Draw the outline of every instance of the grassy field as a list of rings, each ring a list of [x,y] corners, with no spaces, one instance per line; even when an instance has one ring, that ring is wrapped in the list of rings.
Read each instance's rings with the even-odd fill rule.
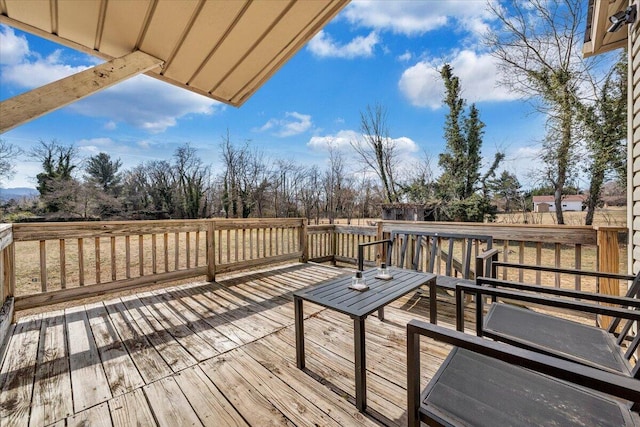
[[[555,212],[537,213],[528,212],[525,216],[522,212],[516,212],[507,214],[497,214],[496,223],[519,224],[527,223],[532,224],[541,224],[550,225],[557,224],[556,216]],[[626,227],[627,219],[627,211],[626,207],[615,207],[604,209],[598,209],[594,216],[594,226],[615,226]],[[563,212],[566,225],[585,225],[586,212]]]

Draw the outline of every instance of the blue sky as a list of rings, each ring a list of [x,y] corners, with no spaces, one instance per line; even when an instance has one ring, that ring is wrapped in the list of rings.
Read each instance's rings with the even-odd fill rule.
[[[463,95],[469,103],[475,102],[486,125],[482,152],[489,160],[498,149],[507,153],[503,168],[516,174],[524,185],[533,185],[531,178],[539,143],[544,135],[544,117],[534,112],[531,106],[499,84],[495,61],[481,44],[480,35],[493,21],[482,0],[442,1],[354,1],[240,108],[225,105],[145,76],[139,76],[7,132],[0,137],[27,150],[39,141],[55,139],[64,144],[75,144],[82,156],[87,157],[102,151],[122,160],[125,169],[147,160],[169,159],[177,146],[190,142],[206,163],[219,166],[219,143],[228,130],[234,144],[248,141],[271,158],[292,159],[302,164],[326,165],[328,143],[343,149],[347,159],[356,159],[349,146],[349,141],[358,138],[361,111],[377,102],[387,107],[390,136],[398,141],[399,151],[410,171],[413,162],[427,155],[432,157],[432,165],[437,167],[437,155],[444,150],[443,127],[446,111],[442,106],[443,86],[437,70],[448,61],[461,80]],[[5,99],[99,63],[96,59],[9,27],[0,26],[0,99]],[[4,187],[33,186],[41,165],[25,156],[19,160],[15,177]]]

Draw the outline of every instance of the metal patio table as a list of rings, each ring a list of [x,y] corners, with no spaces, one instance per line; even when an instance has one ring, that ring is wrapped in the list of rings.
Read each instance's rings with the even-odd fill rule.
[[[298,369],[305,369],[305,353],[303,315],[303,301],[308,301],[350,316],[354,321],[355,377],[356,408],[362,412],[366,409],[366,362],[365,339],[365,320],[367,316],[376,311],[380,320],[384,320],[384,306],[394,301],[424,285],[435,283],[436,275],[431,273],[424,273],[406,269],[390,268],[389,270],[393,278],[389,280],[376,279],[379,270],[373,269],[365,271],[363,275],[369,288],[365,291],[357,291],[349,288],[353,275],[346,275],[326,281],[317,285],[294,293],[296,350],[296,360]]]

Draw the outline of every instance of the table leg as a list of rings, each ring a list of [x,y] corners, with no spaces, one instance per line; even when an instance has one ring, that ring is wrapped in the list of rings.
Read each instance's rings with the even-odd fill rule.
[[[303,314],[303,301],[301,298],[294,296],[295,325],[296,353],[296,361],[298,369],[305,369],[305,352],[304,337]]]
[[[384,307],[380,307],[382,308],[378,309],[378,319],[381,321],[385,320],[384,319]]]
[[[357,408],[360,412],[364,412],[366,408],[366,362],[365,339],[365,318],[356,318],[354,321],[354,334],[355,356],[355,383],[356,405]]]
[[[429,300],[430,308],[430,323],[437,324],[437,297],[436,280],[432,279],[429,283],[429,294],[430,302]]]

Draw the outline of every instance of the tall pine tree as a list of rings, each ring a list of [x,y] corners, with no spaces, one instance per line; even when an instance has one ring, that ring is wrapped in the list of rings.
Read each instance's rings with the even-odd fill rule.
[[[445,152],[439,155],[439,164],[443,172],[438,181],[438,194],[445,214],[450,220],[469,221],[483,221],[487,215],[492,215],[495,211],[488,198],[486,192],[477,192],[485,186],[485,181],[493,176],[496,167],[503,157],[503,153],[498,153],[487,173],[483,176],[480,171],[482,164],[481,152],[483,132],[485,125],[480,119],[479,112],[474,103],[470,106],[468,115],[465,116],[465,101],[461,96],[461,85],[458,77],[453,74],[453,69],[449,64],[445,64],[440,72],[445,86],[445,95],[444,102],[449,111],[446,117],[444,132],[446,143]]]

